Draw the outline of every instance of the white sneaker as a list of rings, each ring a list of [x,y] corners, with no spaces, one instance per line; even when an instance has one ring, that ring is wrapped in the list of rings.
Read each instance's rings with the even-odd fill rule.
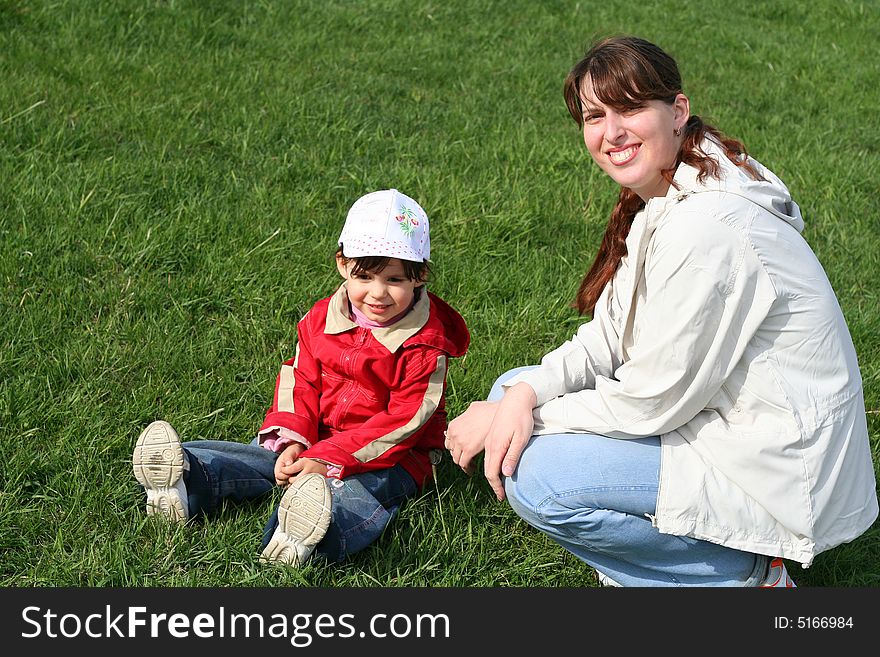
[[[133,452],[132,461],[134,475],[146,492],[147,496],[146,511],[148,515],[162,515],[173,521],[182,522],[188,520],[188,496],[183,477],[185,466],[185,457],[177,433],[169,423],[162,421],[154,421],[140,434]]]
[[[608,576],[604,574],[597,570],[596,573],[597,578],[600,584],[605,587],[622,587],[622,585]]]
[[[278,517],[278,525],[269,542],[262,552],[261,560],[301,566],[308,560],[317,545],[325,535],[331,519],[332,496],[324,476],[318,473],[311,473],[295,478],[287,488],[279,504]]]
[[[797,587],[788,573],[783,561],[781,558],[775,558],[770,561],[767,574],[759,586],[762,588],[772,588],[776,587],[787,588],[795,588]]]

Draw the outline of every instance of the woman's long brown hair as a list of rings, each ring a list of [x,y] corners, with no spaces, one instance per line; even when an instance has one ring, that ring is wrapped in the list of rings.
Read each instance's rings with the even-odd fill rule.
[[[657,100],[671,104],[682,91],[681,77],[676,62],[658,46],[637,37],[623,36],[603,39],[592,46],[566,77],[563,92],[570,114],[579,126],[583,127],[581,92],[584,81],[589,77],[593,92],[601,102],[620,111],[642,107],[647,101]],[[621,187],[618,201],[612,212],[594,262],[582,279],[573,305],[580,314],[592,314],[600,294],[617,269],[627,251],[625,242],[635,216],[644,206],[644,201],[629,188]],[[721,144],[730,160],[747,171],[755,180],[761,177],[748,161],[745,147],[740,141],[727,137],[714,127],[703,122],[699,116],[691,115],[682,130],[683,140],[676,160],[672,168],[660,172],[671,185],[677,165],[684,163],[698,169],[698,180],[703,181],[709,176],[719,178],[719,164],[700,149],[700,145],[707,136]]]

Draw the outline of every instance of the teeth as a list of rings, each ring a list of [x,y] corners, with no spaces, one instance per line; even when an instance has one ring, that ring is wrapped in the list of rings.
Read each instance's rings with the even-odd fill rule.
[[[622,151],[610,152],[609,157],[611,161],[616,163],[625,161],[627,159],[632,156],[636,149],[636,147],[634,146]]]

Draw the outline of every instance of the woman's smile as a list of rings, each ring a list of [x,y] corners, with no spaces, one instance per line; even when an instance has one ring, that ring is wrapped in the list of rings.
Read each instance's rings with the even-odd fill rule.
[[[629,145],[616,149],[611,149],[606,151],[612,164],[619,166],[626,164],[632,160],[639,151],[640,145]]]

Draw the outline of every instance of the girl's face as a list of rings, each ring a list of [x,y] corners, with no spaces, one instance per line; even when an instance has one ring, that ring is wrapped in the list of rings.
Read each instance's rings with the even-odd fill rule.
[[[354,261],[344,262],[337,257],[337,267],[340,274],[347,281],[346,285],[348,297],[352,305],[369,319],[375,322],[383,323],[408,310],[413,301],[415,289],[424,283],[406,278],[402,262],[396,258],[391,258],[387,266],[380,272],[362,272],[354,275]]]
[[[665,195],[669,185],[660,174],[661,170],[671,168],[675,162],[682,138],[675,135],[674,130],[683,128],[689,117],[689,100],[682,94],[678,94],[672,104],[654,100],[645,102],[641,107],[630,110],[619,111],[602,103],[595,95],[590,78],[586,77],[581,90],[584,142],[596,163],[618,184],[631,189],[645,201],[652,197]]]

